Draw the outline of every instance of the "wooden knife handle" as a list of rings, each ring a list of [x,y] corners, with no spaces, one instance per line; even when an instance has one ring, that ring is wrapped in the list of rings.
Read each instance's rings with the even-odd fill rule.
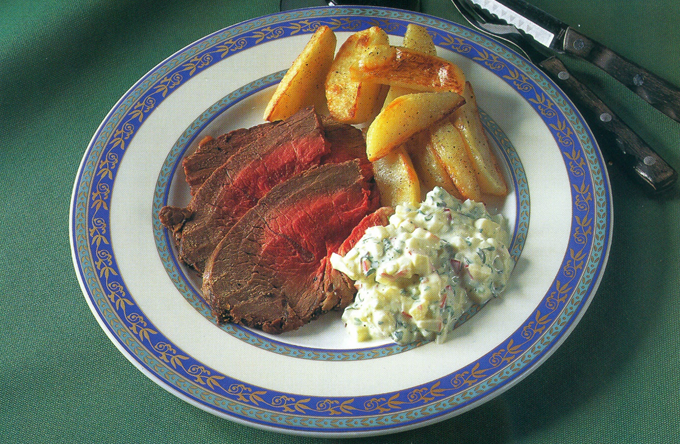
[[[607,47],[583,35],[571,28],[567,28],[563,41],[563,48],[565,52],[581,58],[599,67],[653,106],[680,123],[680,89],[663,79],[619,55]]]
[[[657,193],[664,191],[671,187],[677,180],[677,172],[656,153],[631,129],[612,112],[591,90],[571,75],[562,62],[554,56],[539,64],[576,105],[581,112],[598,139],[600,145],[607,154],[620,166],[643,184],[648,192]]]

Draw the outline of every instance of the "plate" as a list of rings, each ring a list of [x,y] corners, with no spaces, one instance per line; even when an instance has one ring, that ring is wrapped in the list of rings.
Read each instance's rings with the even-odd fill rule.
[[[152,69],[119,100],[101,124],[87,148],[75,181],[70,211],[70,230],[73,261],[84,296],[100,325],[119,350],[148,377],[173,394],[206,411],[243,424],[293,434],[342,437],[390,433],[434,423],[469,410],[507,390],[537,368],[567,337],[584,313],[594,295],[607,262],[612,230],[612,198],[603,158],[583,118],[555,84],[514,51],[463,26],[434,17],[387,8],[308,8],[257,18],[220,30],[186,47]],[[398,45],[409,22],[425,26],[432,35],[440,55],[458,64],[474,85],[486,128],[511,183],[511,195],[492,206],[507,216],[513,229],[512,253],[517,263],[505,295],[469,312],[445,344],[425,343],[404,347],[385,342],[353,343],[344,330],[338,313],[330,313],[295,332],[274,336],[233,325],[220,327],[212,320],[200,293],[200,282],[179,263],[172,242],[158,220],[157,211],[165,204],[181,205],[189,199],[179,163],[202,137],[262,123],[262,112],[275,86],[319,24],[330,26],[338,37],[338,47],[352,32],[380,25]]]

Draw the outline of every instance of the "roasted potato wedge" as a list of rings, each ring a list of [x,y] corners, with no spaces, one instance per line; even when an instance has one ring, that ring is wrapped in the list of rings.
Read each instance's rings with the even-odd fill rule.
[[[264,119],[268,121],[283,120],[291,116],[301,109],[310,105],[314,105],[319,109],[325,108],[325,80],[334,58],[336,46],[336,37],[333,31],[327,26],[320,26],[311,38],[282,79],[264,111]]]
[[[431,36],[424,27],[414,24],[408,24],[404,37],[403,45],[405,48],[420,52],[424,54],[436,56],[437,52]],[[417,92],[418,91],[408,88],[393,86],[389,90],[385,99],[384,107],[397,97],[406,94]]]
[[[464,103],[462,96],[452,92],[435,93],[430,92],[403,95],[397,98],[381,111],[368,128],[366,135],[366,149],[368,160],[374,161],[386,155],[406,141],[412,136],[452,113]]]
[[[405,145],[420,182],[421,200],[425,197],[426,193],[438,186],[444,189],[452,195],[460,199],[464,199],[454,184],[440,157],[433,147],[431,141],[431,132],[427,130],[414,135]],[[403,43],[405,48],[429,55],[436,56],[437,52],[431,36],[424,27],[413,24],[408,24]],[[386,101],[390,101],[401,95],[417,92],[411,89],[394,86],[390,88]]]
[[[426,140],[420,136],[423,132],[415,135],[395,151],[374,162],[374,169],[376,173],[376,181],[381,191],[381,204],[386,205],[393,205],[406,202],[413,204],[417,204],[429,190],[438,185],[457,193],[452,181],[443,167],[438,171],[431,168],[436,160],[431,157],[431,151],[423,150]],[[423,27],[413,24],[408,24],[404,39],[404,46],[427,54],[436,55],[436,50],[431,37]],[[397,97],[407,94],[419,92],[413,89],[394,86],[389,88],[383,105],[386,106]],[[429,189],[424,190],[423,184]],[[442,177],[435,177],[438,173]]]
[[[338,51],[331,65],[325,81],[325,92],[328,109],[331,115],[337,120],[344,123],[356,124],[366,122],[373,117],[378,101],[381,96],[382,86],[376,83],[351,79],[349,68],[359,60],[367,49],[376,45],[382,46],[387,45],[389,41],[386,33],[378,27],[372,27],[365,30],[354,33],[345,41]]]
[[[392,152],[373,163],[374,176],[380,193],[381,205],[394,207],[399,204],[408,204],[417,205],[420,201],[421,196],[419,179],[409,156],[404,148],[400,146]]]
[[[434,149],[432,145],[430,131],[426,130],[413,136],[405,145],[415,170],[419,179],[421,192],[421,201],[427,193],[437,186],[444,189],[456,198],[465,199],[456,187],[444,165],[439,155]]]
[[[394,86],[410,88],[414,90],[439,92],[448,91],[462,94],[465,86],[465,77],[463,72],[458,66],[447,60],[436,56],[424,54],[418,51],[387,45],[376,45],[362,55],[350,68],[351,78],[358,81],[365,81]]]
[[[457,189],[464,198],[478,201],[482,201],[482,191],[478,182],[475,169],[469,157],[466,144],[461,134],[449,119],[444,119],[430,128],[430,138],[429,145],[433,151],[437,154]]]
[[[403,46],[408,49],[429,55],[436,56],[437,52],[431,36],[424,27],[414,24],[409,24],[404,35]]]
[[[482,192],[493,195],[504,196],[508,194],[508,188],[499,166],[498,161],[490,146],[482,125],[476,100],[471,83],[467,81],[463,95],[467,103],[458,109],[452,116],[452,121],[463,137],[468,150],[468,154],[476,172],[478,181]]]

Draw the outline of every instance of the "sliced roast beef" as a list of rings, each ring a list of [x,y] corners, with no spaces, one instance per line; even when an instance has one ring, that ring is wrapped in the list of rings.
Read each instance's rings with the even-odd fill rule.
[[[349,124],[340,123],[331,117],[323,116],[321,118],[325,136],[330,144],[330,153],[323,157],[321,162],[322,164],[333,163],[338,163],[354,159],[363,159],[367,161],[365,140],[362,131]]]
[[[241,148],[255,141],[259,138],[267,135],[272,126],[282,124],[282,122],[266,123],[249,128],[244,128],[232,131],[215,138],[208,136],[201,140],[196,151],[186,157],[182,162],[186,180],[190,187],[191,195],[195,194],[205,180],[220,166]],[[320,116],[325,136],[330,144],[330,152],[322,158],[321,163],[337,163],[356,158],[366,158],[365,143],[362,132],[351,125],[341,123],[328,116]]]
[[[346,276],[330,267],[330,253],[339,251],[344,242],[346,249],[362,235],[369,222],[361,223],[365,216],[374,212],[379,205],[379,196],[372,178],[371,163],[354,160],[338,164],[330,164],[311,169],[276,186],[239,220],[217,246],[207,263],[203,279],[203,294],[219,322],[235,322],[271,333],[279,333],[296,329],[328,310],[346,307],[352,300],[356,291],[353,284]],[[370,220],[377,223],[385,223],[388,212],[382,211]]]
[[[186,177],[186,181],[190,187],[191,193],[193,196],[203,183],[214,171],[217,168],[223,164],[234,154],[241,148],[255,142],[258,138],[267,134],[271,129],[272,123],[266,123],[249,128],[244,128],[235,130],[215,138],[208,136],[201,140],[196,151],[183,159],[182,164]]]
[[[239,149],[225,162],[216,169],[194,194],[187,208],[164,207],[159,214],[161,222],[172,230],[179,245],[179,256],[187,264],[202,273],[207,259],[224,236],[239,219],[276,185],[320,163],[320,159],[329,153],[329,144],[326,140],[318,117],[312,107],[299,112],[287,120],[270,126],[268,130],[249,144]]]

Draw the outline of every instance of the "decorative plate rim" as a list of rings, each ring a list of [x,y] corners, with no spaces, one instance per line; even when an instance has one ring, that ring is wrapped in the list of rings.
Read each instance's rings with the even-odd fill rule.
[[[587,308],[604,271],[611,242],[612,208],[610,185],[599,149],[578,111],[554,84],[515,52],[463,26],[428,15],[385,8],[360,7],[344,8],[309,8],[309,9],[273,14],[231,26],[195,42],[159,64],[135,84],[110,111],[89,144],[75,180],[70,210],[70,239],[74,266],[87,303],[109,337],[127,358],[166,390],[205,410],[241,423],[281,432],[322,436],[366,435],[390,432],[421,426],[462,412],[504,391],[540,365],[568,335]],[[435,34],[435,44],[474,60],[503,79],[533,105],[554,136],[570,176],[572,207],[569,247],[558,274],[531,318],[490,353],[465,367],[429,383],[375,396],[340,397],[304,396],[253,386],[223,375],[191,359],[158,332],[141,311],[135,311],[134,298],[127,293],[122,277],[118,276],[107,228],[111,195],[118,165],[136,131],[165,97],[181,85],[186,74],[190,77],[215,63],[214,56],[227,57],[250,47],[263,41],[312,32],[321,22],[343,31],[353,31],[373,25],[382,26],[389,34],[402,35],[406,23],[419,23]]]

